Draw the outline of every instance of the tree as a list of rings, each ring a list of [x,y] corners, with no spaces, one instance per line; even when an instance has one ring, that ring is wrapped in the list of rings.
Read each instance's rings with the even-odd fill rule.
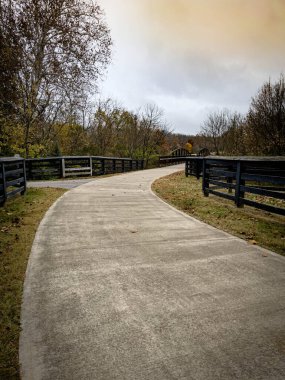
[[[226,131],[223,136],[223,145],[225,154],[230,155],[243,155],[247,154],[246,137],[246,128],[244,118],[240,113],[235,112],[233,113],[229,113],[227,122],[228,124]]]
[[[15,24],[12,10],[10,7],[2,8],[2,3],[0,0],[0,57],[1,55],[0,64],[0,107],[1,113],[7,115],[11,114],[16,102],[18,93],[17,84],[17,73],[20,67],[21,57],[17,36],[14,32],[14,24]]]
[[[256,96],[252,99],[249,111],[247,117],[247,123],[248,143],[253,154],[278,155],[285,155],[285,94],[284,77],[282,74],[279,80],[273,84],[269,81],[264,84],[258,92]]]
[[[162,119],[162,111],[155,104],[147,105],[143,111],[131,112],[115,103],[110,99],[99,102],[93,119],[88,130],[88,134],[91,145],[92,154],[97,155],[111,155],[144,159],[147,163],[152,155],[158,154],[162,148],[161,148],[165,142],[166,135],[169,133]]]
[[[147,166],[149,160],[151,156],[159,153],[159,148],[165,141],[168,131],[167,127],[163,119],[163,110],[158,107],[154,104],[147,104],[144,109],[140,116],[139,138],[140,140],[141,157],[145,160]]]
[[[204,123],[201,129],[201,133],[205,138],[205,140],[210,141],[211,145],[207,147],[212,151],[213,149],[218,156],[224,149],[224,136],[227,130],[229,125],[228,121],[230,113],[226,108],[224,110],[212,112],[208,114],[207,118]]]
[[[90,126],[88,129],[88,134],[91,146],[92,154],[97,155],[112,155],[114,150],[116,135],[116,130],[119,126],[121,122],[121,109],[115,102],[110,99],[105,100],[99,100],[96,111],[91,121]]]
[[[24,141],[26,156],[29,156],[29,144],[46,140],[51,129],[50,125],[57,121],[63,121],[66,115],[75,113],[90,92],[96,88],[96,82],[103,72],[110,60],[111,48],[111,43],[110,33],[104,21],[102,11],[98,4],[92,0],[21,0],[2,0],[0,4],[1,24],[1,33],[5,36],[13,33],[10,41],[14,40],[21,57],[21,63],[17,70],[17,89],[19,96],[16,107],[16,114],[24,129],[25,136]]]
[[[193,147],[194,143],[192,139],[189,139],[185,145],[185,149],[190,153],[192,153],[193,149]]]

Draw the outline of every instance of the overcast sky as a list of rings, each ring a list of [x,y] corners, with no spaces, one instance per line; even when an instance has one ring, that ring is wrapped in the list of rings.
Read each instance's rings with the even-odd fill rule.
[[[130,110],[135,110],[149,103],[155,103],[165,111],[165,118],[175,132],[190,134],[198,133],[202,122],[210,111],[220,108],[226,108],[246,113],[252,96],[256,94],[262,83],[270,78],[274,81],[278,79],[281,72],[285,73],[285,0],[101,0],[97,0],[104,10],[114,43],[112,63],[101,86],[102,96],[114,98]]]

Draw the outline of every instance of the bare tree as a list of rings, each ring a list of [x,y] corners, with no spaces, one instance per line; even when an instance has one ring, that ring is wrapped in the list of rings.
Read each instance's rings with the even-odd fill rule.
[[[12,31],[21,55],[21,64],[17,72],[17,86],[19,93],[19,101],[17,105],[17,114],[25,130],[25,142],[26,156],[29,156],[29,144],[34,136],[39,136],[38,131],[45,125],[64,118],[66,112],[71,106],[76,107],[84,98],[81,94],[86,94],[95,88],[96,82],[103,72],[110,60],[110,54],[111,42],[110,33],[104,21],[102,10],[96,2],[80,0],[21,0],[2,0],[0,4],[0,14],[4,16],[2,22],[4,30],[11,27],[11,18],[13,27]]]
[[[269,81],[263,85],[257,94],[252,100],[250,108],[247,117],[247,124],[248,142],[252,153],[256,154],[275,155],[285,155],[285,92],[284,77],[282,74],[279,80],[273,84]]]
[[[246,130],[244,116],[237,112],[231,113],[229,111],[227,121],[228,124],[227,129],[223,136],[223,145],[225,154],[230,155],[243,155],[247,154],[246,139]]]
[[[154,104],[147,104],[144,109],[140,116],[140,129],[139,129],[141,152],[141,156],[145,161],[147,166],[150,158],[152,154],[157,154],[159,148],[164,142],[168,133],[168,129],[166,124],[163,119],[163,110],[158,107]]]
[[[212,146],[207,148],[211,149],[209,150],[214,150],[217,155],[220,155],[224,148],[224,136],[227,130],[229,125],[228,121],[230,112],[226,109],[223,110],[212,112],[208,114],[208,116],[201,128],[201,134],[206,138],[204,139],[210,141]]]

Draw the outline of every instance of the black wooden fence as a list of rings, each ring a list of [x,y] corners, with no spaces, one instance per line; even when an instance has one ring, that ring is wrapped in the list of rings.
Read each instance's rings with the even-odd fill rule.
[[[64,178],[70,176],[95,176],[107,174],[120,173],[136,170],[142,170],[144,167],[144,161],[127,158],[101,157],[94,156],[64,156],[64,157],[29,159],[26,160],[27,179],[32,180],[37,179]]]
[[[26,190],[26,180],[42,179],[63,178],[70,176],[97,176],[107,174],[112,174],[144,169],[144,161],[127,158],[101,157],[93,157],[64,156],[66,157],[42,158],[37,159],[9,158],[0,158],[0,206],[4,205],[5,201],[9,198],[19,193],[24,194]]]
[[[191,153],[187,150],[183,148],[179,148],[171,152],[170,155],[164,156],[160,156],[159,159],[159,164],[160,166],[165,165],[175,165],[180,163],[184,163],[186,161],[186,157],[192,156],[191,155]]]
[[[26,179],[25,164],[25,160],[21,158],[0,158],[0,206],[4,205],[4,204],[7,199],[12,197],[19,193],[24,194],[26,190]]]
[[[244,157],[231,158],[221,157],[209,157],[205,158],[199,157],[190,157],[186,159],[185,172],[186,176],[194,176],[198,178],[203,177],[202,188],[205,196],[212,194],[234,201],[238,208],[244,205],[251,206],[278,214],[285,215],[285,209],[283,206],[285,198],[285,157],[260,158]]]

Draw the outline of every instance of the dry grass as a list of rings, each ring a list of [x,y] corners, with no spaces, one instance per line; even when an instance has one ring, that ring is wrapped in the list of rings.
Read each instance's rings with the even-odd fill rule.
[[[21,197],[20,196],[7,202],[4,207],[0,208],[0,317],[0,379],[19,379],[18,350],[18,345],[20,329],[20,314],[23,286],[24,278],[28,259],[31,247],[38,225],[47,209],[52,205],[57,198],[67,190],[46,188],[44,189],[29,189],[25,195]]]
[[[251,244],[257,244],[285,256],[285,217],[270,213],[250,207],[236,208],[233,202],[213,195],[207,197],[203,197],[201,180],[191,177],[186,178],[184,173],[180,172],[165,177],[155,181],[152,187],[155,192],[163,199],[179,209],[192,216],[213,226],[246,240]]]

